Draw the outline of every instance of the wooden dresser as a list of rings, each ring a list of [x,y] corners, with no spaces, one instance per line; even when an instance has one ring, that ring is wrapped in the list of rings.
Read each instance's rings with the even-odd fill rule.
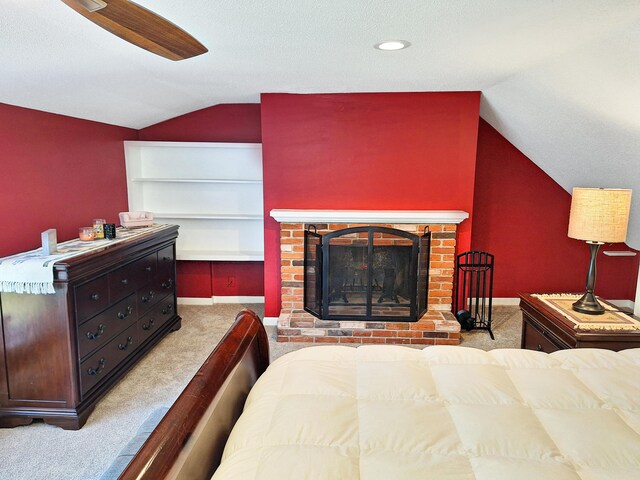
[[[562,349],[577,348],[599,348],[617,351],[630,348],[640,348],[640,331],[603,331],[581,332],[575,330],[572,323],[561,314],[537,298],[529,294],[520,294],[520,306],[523,316],[521,348],[541,351],[549,353]]]
[[[122,376],[168,332],[179,329],[181,320],[176,310],[175,276],[175,244],[178,226],[168,226],[54,264],[54,295],[40,295],[0,293],[1,322],[0,337],[0,427],[12,427],[31,423],[35,418],[66,429],[80,429],[98,401]]]

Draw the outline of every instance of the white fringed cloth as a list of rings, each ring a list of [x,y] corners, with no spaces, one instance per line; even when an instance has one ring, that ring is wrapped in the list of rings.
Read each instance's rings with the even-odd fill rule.
[[[576,294],[554,293],[555,294],[532,294],[532,296],[537,298],[559,313],[573,325],[574,330],[582,332],[599,331],[635,331],[640,330],[640,322],[632,317],[606,304],[603,305],[605,309],[604,314],[599,315],[583,314],[572,309],[572,304],[580,298],[581,294]],[[602,300],[599,296],[597,300]]]
[[[57,246],[58,252],[53,255],[43,255],[41,248],[7,257],[0,258],[0,292],[24,294],[54,294],[54,263],[96,250],[100,250],[106,247],[150,232],[160,230],[168,226],[155,224],[149,227],[133,229],[117,228],[116,239],[110,240],[96,240],[88,242],[81,241],[77,239],[62,243]]]

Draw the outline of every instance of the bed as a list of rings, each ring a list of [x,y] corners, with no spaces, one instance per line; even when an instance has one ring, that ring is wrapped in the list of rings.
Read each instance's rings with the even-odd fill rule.
[[[268,340],[261,322],[254,313],[245,309],[126,469],[120,479],[210,479],[218,480],[287,479],[398,479],[487,480],[514,479],[595,480],[640,478],[640,348],[616,352],[593,349],[564,350],[548,354],[527,350],[494,350],[490,352],[457,346],[427,347],[423,350],[399,346],[323,346],[306,348],[284,355],[268,367]]]

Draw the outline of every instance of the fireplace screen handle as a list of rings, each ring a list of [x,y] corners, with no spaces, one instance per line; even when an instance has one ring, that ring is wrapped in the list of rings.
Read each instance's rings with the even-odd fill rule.
[[[317,229],[315,225],[311,224],[307,226],[307,231],[311,231],[311,228],[313,228],[313,232],[311,233],[317,233]]]

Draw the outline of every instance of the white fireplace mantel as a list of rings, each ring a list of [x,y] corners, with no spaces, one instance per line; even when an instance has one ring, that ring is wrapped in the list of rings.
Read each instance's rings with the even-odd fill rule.
[[[469,217],[469,212],[457,210],[322,210],[300,209],[274,209],[270,211],[270,216],[280,223],[306,223],[310,222],[357,223],[367,224],[372,223],[415,224],[458,224]]]

